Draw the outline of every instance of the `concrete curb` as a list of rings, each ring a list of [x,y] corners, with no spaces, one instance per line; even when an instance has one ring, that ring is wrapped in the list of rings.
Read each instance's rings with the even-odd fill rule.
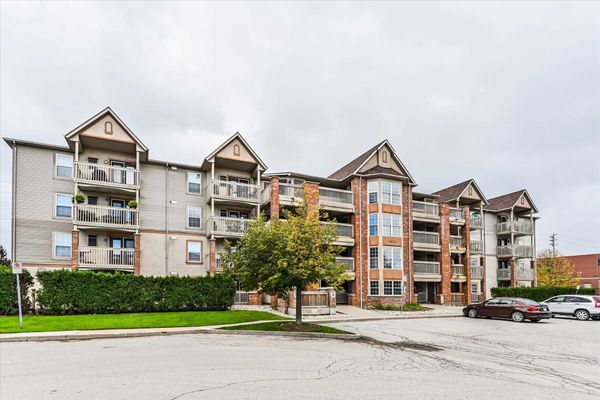
[[[399,316],[381,317],[369,318],[371,317],[363,318],[342,319],[320,320],[315,321],[311,320],[307,320],[306,322],[313,323],[325,323],[329,324],[334,323],[357,322],[375,321],[388,320],[397,320],[420,319],[443,318],[447,318],[464,317],[462,314],[460,315],[432,315],[410,316]]]

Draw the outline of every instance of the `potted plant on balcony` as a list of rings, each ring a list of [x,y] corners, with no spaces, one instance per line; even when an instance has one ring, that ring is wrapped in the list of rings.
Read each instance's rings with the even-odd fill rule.
[[[139,208],[138,207],[138,202],[135,200],[130,200],[127,204],[128,208],[135,209]]]
[[[77,193],[72,196],[72,203],[76,203],[80,204],[85,202],[86,198],[82,193]]]

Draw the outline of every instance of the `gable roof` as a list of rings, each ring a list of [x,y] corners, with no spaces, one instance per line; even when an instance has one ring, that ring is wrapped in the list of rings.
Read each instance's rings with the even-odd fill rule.
[[[375,155],[378,150],[385,145],[389,147],[394,158],[409,179],[409,183],[416,185],[415,181],[397,155],[396,152],[387,139],[386,139],[376,145],[348,163],[330,175],[329,176],[330,179],[343,180],[357,173],[364,164]],[[381,173],[385,174],[388,172],[377,172],[379,168],[375,167],[366,172],[366,174],[370,174]],[[394,171],[393,175],[400,175]],[[383,168],[384,170],[388,170],[388,168]]]
[[[86,128],[105,116],[110,115],[125,131],[134,141],[138,145],[146,152],[148,152],[148,148],[141,141],[127,126],[120,118],[110,107],[107,107],[89,119],[78,126],[68,133],[64,135],[65,139],[69,140],[78,133],[85,128]]]
[[[248,150],[255,159],[256,159],[263,171],[267,169],[266,165],[238,131],[233,135],[212,152],[205,158],[205,161],[208,161],[213,158],[224,148],[230,143],[236,139],[240,140],[242,143]]]
[[[518,191],[507,194],[490,199],[485,209],[491,211],[501,211],[510,209],[514,207],[523,194],[525,195],[528,201],[531,204],[533,212],[537,213],[538,211],[537,207],[536,207],[526,189],[523,189]]]

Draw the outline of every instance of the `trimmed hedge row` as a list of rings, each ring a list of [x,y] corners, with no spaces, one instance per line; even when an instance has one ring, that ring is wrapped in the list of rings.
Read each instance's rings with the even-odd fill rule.
[[[57,270],[38,272],[37,277],[42,287],[37,293],[38,311],[45,314],[72,314],[146,312],[225,310],[233,305],[235,293],[235,283],[231,278],[219,275],[215,277],[156,277],[136,276],[127,274],[80,271]]]
[[[11,268],[0,266],[0,315],[10,315],[18,313],[18,306],[16,284],[16,278]],[[33,278],[29,272],[24,269],[22,274],[20,274],[21,297],[23,312],[26,313],[31,309],[31,302],[28,293],[33,284]]]
[[[568,294],[574,294],[576,293],[584,295],[594,295],[595,293],[594,289],[580,288],[577,292],[577,288],[567,287],[549,287],[540,286],[536,287],[515,287],[493,288],[491,290],[492,297],[516,297],[525,298],[540,302],[554,296]]]

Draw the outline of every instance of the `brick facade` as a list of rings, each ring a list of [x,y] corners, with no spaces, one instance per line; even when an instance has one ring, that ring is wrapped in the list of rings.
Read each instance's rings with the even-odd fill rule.
[[[270,219],[278,219],[280,213],[279,190],[279,177],[272,177],[270,183],[270,194],[271,198],[270,207]]]
[[[73,230],[72,232],[71,243],[71,270],[77,270],[78,268],[79,253],[78,255],[79,248],[79,238],[80,234],[78,230]]]
[[[402,188],[402,221],[403,255],[403,266],[404,276],[406,276],[406,288],[405,286],[406,301],[410,303],[416,301],[414,286],[414,274],[412,257],[413,255],[413,234],[412,213],[413,209],[412,204],[412,187],[403,183]]]
[[[439,240],[441,248],[440,255],[441,291],[438,295],[437,302],[441,304],[450,304],[451,298],[451,270],[450,247],[450,208],[448,204],[442,203],[439,206],[440,219],[439,230]]]
[[[353,197],[355,213],[353,220],[355,239],[354,255],[355,269],[355,294],[352,305],[361,306],[365,303],[368,291],[369,272],[368,257],[368,224],[367,185],[367,181],[359,177],[353,177],[351,183],[351,189],[353,193]]]
[[[463,208],[463,216],[465,223],[463,233],[463,237],[464,245],[466,249],[465,253],[463,257],[463,263],[465,268],[465,272],[466,280],[463,290],[465,297],[465,304],[470,304],[472,296],[471,285],[471,266],[470,262],[471,258],[470,251],[470,238],[471,234],[470,227],[471,216],[470,212],[470,208],[467,206]]]
[[[216,239],[209,239],[209,272],[210,276],[215,276],[216,270]]]

